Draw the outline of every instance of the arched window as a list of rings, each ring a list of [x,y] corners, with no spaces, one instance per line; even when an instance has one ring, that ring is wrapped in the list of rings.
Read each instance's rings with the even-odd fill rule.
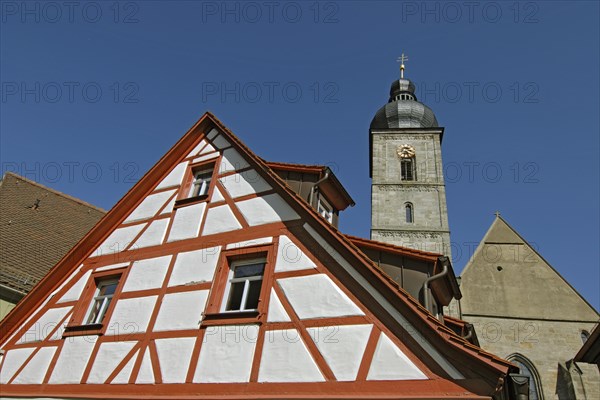
[[[584,330],[582,330],[580,336],[581,334],[581,339],[583,344],[585,344],[589,338],[590,335],[588,331]]]
[[[527,376],[529,379],[529,400],[543,400],[543,395],[540,378],[535,368],[531,362],[525,357],[519,354],[514,354],[506,358],[520,368],[520,374]]]
[[[407,223],[413,223],[414,221],[414,214],[413,205],[410,203],[405,203],[405,218]]]
[[[410,157],[412,158],[405,158],[401,159],[401,180],[406,181],[411,181],[416,180],[415,161],[415,157]]]

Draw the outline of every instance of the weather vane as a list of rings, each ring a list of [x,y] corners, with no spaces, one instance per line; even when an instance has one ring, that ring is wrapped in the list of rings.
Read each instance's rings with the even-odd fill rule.
[[[399,56],[397,59],[397,62],[400,62],[400,76],[402,80],[404,77],[404,70],[405,68],[404,61],[408,61],[408,57],[403,54],[405,53],[402,53],[400,58]]]

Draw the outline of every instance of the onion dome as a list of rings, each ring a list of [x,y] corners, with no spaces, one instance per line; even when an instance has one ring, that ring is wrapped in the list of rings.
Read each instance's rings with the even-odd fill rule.
[[[432,110],[422,103],[418,102],[415,93],[415,85],[408,79],[402,78],[393,82],[391,86],[389,102],[377,111],[371,123],[370,128],[375,129],[412,128],[425,128],[438,127],[438,122]]]

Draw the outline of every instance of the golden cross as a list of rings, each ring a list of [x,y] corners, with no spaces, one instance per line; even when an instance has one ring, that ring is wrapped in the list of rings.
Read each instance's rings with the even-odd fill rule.
[[[402,56],[397,58],[397,62],[400,62],[401,65],[400,66],[401,79],[403,79],[404,70],[405,68],[404,61],[408,61],[408,57],[403,54],[405,53],[403,53],[400,55]]]

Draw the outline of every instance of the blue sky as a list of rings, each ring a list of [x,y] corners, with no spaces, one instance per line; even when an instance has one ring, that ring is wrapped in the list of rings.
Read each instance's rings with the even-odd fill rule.
[[[404,51],[408,56],[406,76],[416,82],[418,98],[431,107],[445,130],[443,147],[450,225],[455,246],[454,265],[459,272],[493,220],[496,209],[526,239],[595,307],[600,309],[599,220],[599,7],[596,1],[553,2],[291,1],[226,2],[218,1],[121,1],[27,2],[1,0],[0,69],[0,153],[2,172],[13,171],[108,210],[167,151],[207,109],[213,112],[259,155],[269,160],[330,165],[358,204],[341,215],[341,230],[368,238],[370,223],[370,180],[368,174],[368,126],[376,110],[386,102],[390,84],[398,75],[397,57]]]

